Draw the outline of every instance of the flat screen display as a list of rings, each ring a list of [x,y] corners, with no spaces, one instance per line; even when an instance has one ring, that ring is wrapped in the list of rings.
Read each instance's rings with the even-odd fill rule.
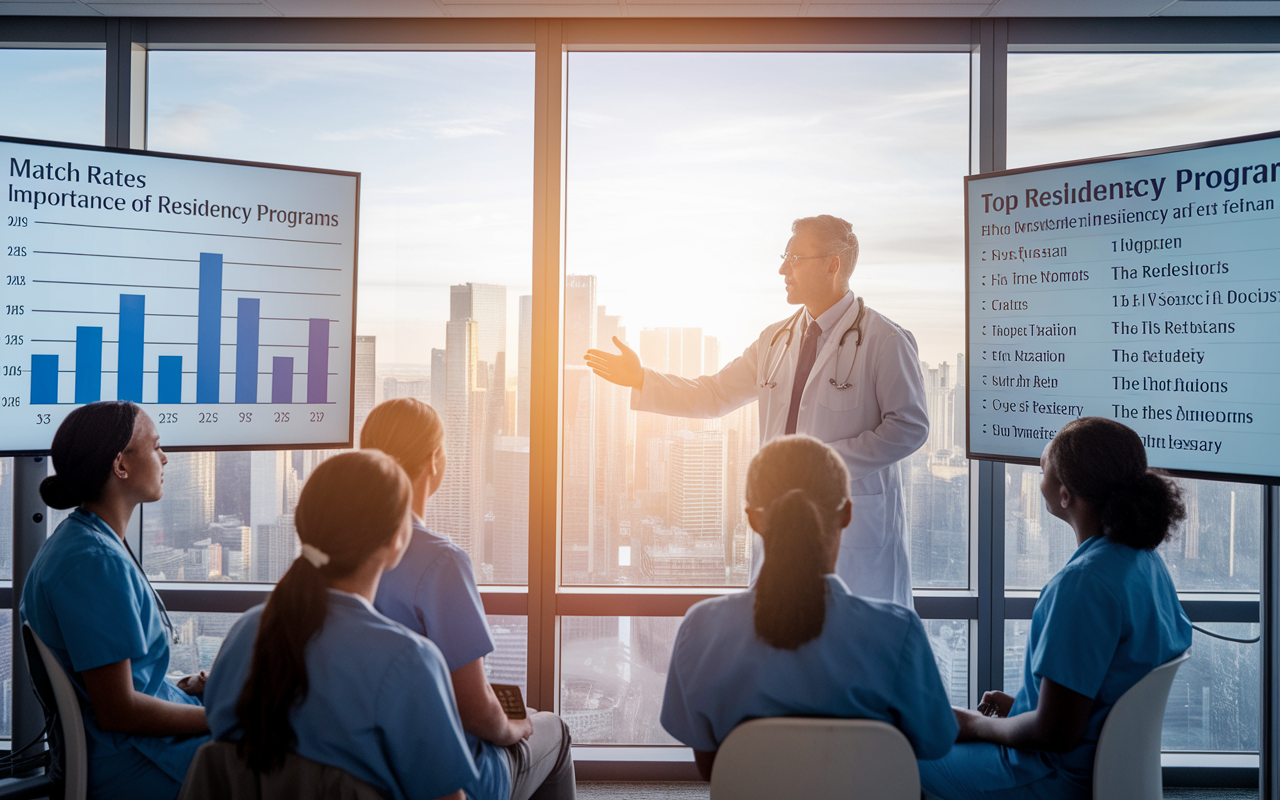
[[[970,457],[1032,463],[1064,423],[1081,416],[1104,416],[1126,423],[1143,437],[1151,466],[1189,473],[1262,479],[1280,476],[1280,161],[1280,132],[1164,150],[973,176],[966,179],[968,446]]]
[[[0,277],[0,452],[8,454],[47,452],[58,425],[74,407],[99,400],[128,400],[141,404],[158,425],[162,446],[177,449],[263,449],[347,446],[351,441],[359,174],[0,138],[0,160],[7,177],[0,213],[3,267]]]

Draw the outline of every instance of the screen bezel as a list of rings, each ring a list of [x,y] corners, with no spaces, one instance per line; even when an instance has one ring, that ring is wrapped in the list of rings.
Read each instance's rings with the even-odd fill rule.
[[[167,452],[228,452],[339,449],[347,449],[354,446],[356,336],[361,173],[351,171],[192,155],[6,136],[0,136],[0,142],[16,144],[94,152],[201,162],[258,168],[326,174],[355,178],[355,184],[352,265],[350,363],[348,434],[346,442],[308,443],[294,443],[275,445],[201,445],[162,447]],[[0,450],[0,457],[27,456],[45,456],[50,454],[50,449],[24,450]]]
[[[971,182],[1013,175],[1177,153],[1280,138],[1280,130],[1263,133],[1132,152],[968,175],[964,176],[965,340],[966,375],[965,408],[965,444],[966,458],[970,459],[1040,467],[1038,458],[975,452],[971,447],[972,399],[970,395],[974,386],[972,379],[973,363],[971,348],[970,238],[969,191]],[[1162,472],[1179,477],[1204,480],[1271,485],[1280,484],[1280,464],[1275,475],[1261,475],[1160,468]]]

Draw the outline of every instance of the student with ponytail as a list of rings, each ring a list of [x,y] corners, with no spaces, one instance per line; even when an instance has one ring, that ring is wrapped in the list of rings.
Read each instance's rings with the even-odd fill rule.
[[[396,459],[408,474],[413,488],[413,535],[402,563],[384,576],[375,601],[378,610],[438,645],[450,670],[460,716],[480,776],[465,788],[470,800],[572,800],[575,796],[575,775],[567,726],[552,712],[534,712],[519,720],[509,720],[487,679],[483,659],[496,648],[477,588],[471,558],[449,539],[429,530],[423,522],[427,502],[442,483],[445,466],[444,430],[436,410],[417,399],[401,398],[381,403],[370,412],[361,431],[361,447],[379,449]]]
[[[136,404],[112,401],[88,404],[72,410],[57,429],[51,448],[54,471],[39,487],[43,501],[53,509],[75,509],[39,549],[23,588],[20,613],[70,676],[81,704],[88,755],[88,796],[93,800],[116,798],[170,800],[176,796],[196,749],[208,738],[205,711],[196,696],[204,689],[204,675],[184,678],[176,685],[166,679],[174,631],[167,614],[124,538],[137,504],[161,499],[165,458],[154,423]]]
[[[1091,796],[1093,759],[1098,737],[1110,709],[1121,696],[1156,667],[1190,648],[1192,630],[1163,561],[1155,551],[1185,514],[1177,485],[1148,467],[1143,442],[1133,430],[1114,420],[1089,416],[1068,423],[1043,451],[1041,490],[1049,512],[1072,526],[1078,547],[1066,565],[1044,586],[1034,611],[1024,660],[1023,684],[1015,698],[1001,692],[986,692],[977,712],[956,708],[960,742],[943,759],[920,762],[922,786],[943,800],[1083,800]]]
[[[375,611],[373,603],[382,573],[400,562],[411,536],[410,481],[394,460],[376,450],[339,453],[318,466],[303,487],[294,516],[302,552],[276,586],[266,604],[247,611],[229,632],[216,661],[205,692],[210,725],[216,739],[239,742],[239,752],[250,768],[264,774],[281,767],[288,752],[344,770],[394,800],[463,799],[461,788],[477,776],[464,739],[445,663],[435,645]]]
[[[951,747],[957,728],[923,625],[912,610],[890,602],[854,596],[835,571],[842,531],[849,525],[852,512],[848,474],[842,458],[828,446],[808,436],[786,436],[763,446],[748,468],[746,493],[748,521],[763,538],[766,557],[756,584],[747,591],[701,602],[690,608],[678,632],[671,659],[661,717],[665,730],[693,749],[701,775],[709,780],[716,751],[733,728],[748,719],[781,716],[815,716],[874,719],[894,724],[905,734],[919,758],[938,758]]]

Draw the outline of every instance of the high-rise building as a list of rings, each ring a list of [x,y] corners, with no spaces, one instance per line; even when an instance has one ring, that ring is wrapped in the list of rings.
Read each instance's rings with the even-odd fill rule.
[[[355,415],[354,444],[358,445],[360,432],[368,415],[376,403],[376,337],[356,335],[355,340],[354,410]]]
[[[629,423],[634,414],[630,410],[630,389],[594,379],[596,393],[594,430],[595,470],[595,499],[591,559],[594,569],[593,582],[610,581],[618,565],[618,554],[625,511],[631,494],[629,465],[635,462],[631,451],[633,437],[629,435]],[[621,317],[608,315],[604,306],[598,306],[595,347],[612,349],[612,338],[625,339],[625,330],[621,325]]]
[[[439,491],[427,508],[427,523],[433,530],[448,537],[471,555],[474,562],[480,562],[484,513],[483,500],[483,464],[476,459],[478,425],[483,431],[484,407],[480,400],[485,396],[479,385],[482,364],[479,358],[479,322],[469,318],[451,318],[446,327],[446,374],[443,413],[445,428],[445,444],[450,463]],[[454,310],[465,312],[467,308],[455,302]],[[459,287],[454,287],[456,302]]]
[[[607,570],[606,565],[595,563],[596,450],[593,446],[597,381],[593,373],[582,362],[581,355],[597,344],[596,276],[570,276],[565,279],[564,306],[564,351],[566,355],[563,378],[562,515],[562,570],[565,582],[591,582],[591,575],[599,570]]]
[[[722,430],[711,429],[696,432],[685,430],[675,431],[675,444],[672,453],[671,488],[671,525],[700,540],[711,540],[719,544],[724,534],[724,439]]]
[[[149,543],[162,544],[180,550],[188,548],[205,536],[205,528],[215,520],[216,478],[216,454],[212,452],[171,453],[165,473],[164,499],[143,515],[144,535]]]
[[[234,517],[240,520],[242,524],[248,520],[250,512],[251,488],[251,453],[242,451],[216,452],[215,459],[215,472],[216,476],[214,510],[215,518]]]
[[[708,336],[704,338],[703,362],[702,366],[703,374],[712,375],[719,371],[720,367],[720,344],[716,337]]]
[[[402,398],[414,398],[430,404],[431,400],[432,384],[429,377],[409,378],[400,378],[392,376],[383,379],[383,399],[388,400]]]
[[[443,414],[446,404],[447,372],[447,349],[433,348],[431,352],[431,376],[430,381],[431,393],[429,403],[437,412]]]
[[[528,582],[529,478],[529,438],[504,436],[498,439],[494,455],[494,476],[493,485],[494,507],[493,542],[493,580],[498,583],[521,584]]]
[[[507,299],[506,301],[507,286],[472,283],[451,286],[450,320],[473,320],[479,323],[477,347],[478,359],[492,365],[496,363],[497,354],[506,350]]]
[[[532,336],[532,295],[519,296],[518,380],[517,393],[517,410],[516,427],[517,435],[529,437],[530,411]]]

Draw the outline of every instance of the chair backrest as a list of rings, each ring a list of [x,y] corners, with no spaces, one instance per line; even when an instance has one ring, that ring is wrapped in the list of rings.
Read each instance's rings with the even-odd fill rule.
[[[1181,664],[1190,658],[1191,650],[1187,651],[1157,667],[1125,693],[1111,708],[1101,730],[1095,752],[1093,780],[1094,800],[1161,800],[1163,793],[1161,762],[1161,740],[1163,717],[1174,677]]]
[[[283,765],[270,773],[260,774],[253,771],[237,752],[237,744],[226,741],[209,741],[198,749],[188,770],[177,800],[357,800],[385,800],[384,796],[374,787],[337,767],[310,760],[293,753],[288,754]]]
[[[919,800],[921,791],[916,757],[910,743],[898,729],[880,721],[818,718],[781,717],[752,720],[736,726],[726,738],[716,756],[711,781],[711,800],[771,800],[788,797],[816,800],[864,798],[879,800]]]
[[[54,716],[53,726],[50,732],[50,746],[52,757],[50,773],[63,793],[55,795],[66,800],[85,800],[87,793],[87,749],[82,716],[76,690],[69,677],[55,657],[29,625],[23,624],[24,647],[36,694],[48,717]]]

